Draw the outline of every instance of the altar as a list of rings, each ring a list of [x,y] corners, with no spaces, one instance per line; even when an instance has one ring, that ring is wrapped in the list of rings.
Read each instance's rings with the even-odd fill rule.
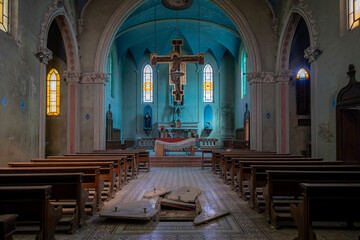
[[[198,132],[198,123],[196,122],[185,122],[180,124],[182,125],[178,126],[177,126],[172,122],[168,123],[158,123],[158,129],[159,137],[162,138],[194,138],[197,136]]]
[[[196,139],[194,138],[157,138],[155,142],[155,148],[154,146],[155,155],[158,156],[164,156],[166,152],[189,152],[193,154],[196,141]]]

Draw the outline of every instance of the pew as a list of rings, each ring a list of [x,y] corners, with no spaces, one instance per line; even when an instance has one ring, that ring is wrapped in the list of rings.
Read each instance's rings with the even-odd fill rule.
[[[83,167],[26,167],[4,168],[0,168],[0,174],[21,174],[38,173],[42,173],[46,174],[51,173],[76,173],[83,172],[83,180],[82,185],[85,190],[89,190],[89,193],[93,191],[94,193],[93,199],[88,199],[88,202],[86,204],[86,208],[90,208],[91,211],[88,211],[89,214],[93,214],[96,210],[100,210],[103,205],[101,198],[101,194],[104,187],[104,184],[102,180],[100,180],[100,167],[96,166],[90,167],[87,166]]]
[[[41,173],[36,174],[32,173],[30,174],[0,174],[0,186],[29,186],[48,185],[52,185],[52,189],[50,199],[52,205],[57,206],[61,206],[63,210],[63,217],[60,221],[60,223],[69,227],[68,231],[72,233],[83,224],[86,222],[85,208],[85,204],[88,197],[88,191],[84,191],[82,185],[83,173],[57,173],[45,174]]]
[[[0,186],[0,212],[6,214],[18,214],[17,222],[39,222],[40,229],[37,238],[39,240],[55,240],[55,228],[62,216],[62,206],[56,208],[51,204],[49,200],[51,193],[52,186],[48,185],[42,186]]]
[[[87,158],[83,157],[75,158],[70,158],[63,156],[59,156],[61,157],[53,157],[50,159],[31,159],[31,162],[37,163],[54,162],[108,162],[113,161],[114,163],[114,170],[117,178],[113,186],[115,193],[119,188],[120,190],[121,180],[121,176],[123,175],[124,167],[125,169],[125,164],[123,164],[124,158],[125,157],[107,157]]]
[[[114,186],[115,179],[114,168],[114,162],[50,162],[39,163],[23,162],[11,162],[7,164],[10,167],[64,167],[72,167],[83,166],[81,167],[88,166],[99,166],[100,168],[100,179],[104,181],[108,181],[110,182],[110,186]],[[103,193],[106,197],[106,199],[110,199],[113,195],[113,188],[109,187],[108,191],[103,191]]]
[[[122,156],[126,157],[125,164],[126,174],[124,174],[124,183],[126,184],[128,180],[136,178],[136,171],[135,171],[137,167],[137,154],[132,153],[128,153],[124,151],[125,152],[117,153],[109,153],[105,154],[99,153],[85,153],[67,154],[63,155],[66,157],[73,158],[85,157],[83,158],[89,157],[93,158],[102,157],[118,157]],[[50,159],[53,157],[49,156],[48,158]],[[129,174],[130,179],[126,175]]]
[[[212,160],[213,150],[207,149],[203,149],[205,150],[201,150],[202,154],[201,161],[201,169],[204,170],[204,167],[210,167],[214,166],[212,164]],[[207,155],[211,155],[211,157],[209,161],[207,157],[205,156]]]
[[[291,220],[290,209],[291,204],[300,202],[301,192],[300,183],[360,183],[360,171],[289,171],[267,170],[267,182],[265,187],[263,187],[263,193],[266,203],[266,209],[265,213],[268,221],[275,227],[279,227],[279,221],[286,220]]]
[[[15,231],[16,230],[15,221],[18,216],[18,214],[3,214],[1,215],[0,216],[0,239],[3,240],[13,240],[12,235]]]
[[[296,223],[298,231],[298,236],[294,240],[316,240],[316,235],[312,227],[313,221],[325,221],[327,222],[334,221],[338,222],[343,221],[347,221],[348,227],[352,227],[354,221],[360,221],[360,183],[302,183],[300,184],[303,200],[298,205],[292,204],[290,205],[291,215]]]
[[[249,205],[253,208],[260,212],[264,210],[265,205],[265,201],[262,196],[261,191],[259,194],[258,190],[262,191],[262,187],[266,186],[267,179],[267,175],[266,170],[271,170],[294,171],[360,171],[360,165],[339,165],[334,165],[250,165],[251,169],[251,176],[248,181],[248,186],[250,194]]]
[[[322,158],[265,158],[254,158],[247,160],[243,160],[239,159],[234,159],[239,166],[239,170],[237,175],[238,185],[239,185],[238,192],[239,195],[242,199],[247,200],[248,191],[246,191],[248,186],[247,185],[248,181],[251,176],[251,165],[308,165],[340,165],[342,162],[339,161],[329,162],[322,161]]]

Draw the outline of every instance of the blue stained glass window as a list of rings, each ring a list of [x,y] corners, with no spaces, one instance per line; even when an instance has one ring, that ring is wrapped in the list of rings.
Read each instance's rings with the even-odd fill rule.
[[[203,72],[203,102],[213,102],[213,92],[214,88],[213,79],[213,68],[208,64],[206,65],[205,66]]]
[[[152,67],[148,64],[144,67],[143,72],[143,102],[153,102],[153,71]]]
[[[246,94],[246,55],[245,50],[243,50],[241,58],[241,99],[243,99]]]

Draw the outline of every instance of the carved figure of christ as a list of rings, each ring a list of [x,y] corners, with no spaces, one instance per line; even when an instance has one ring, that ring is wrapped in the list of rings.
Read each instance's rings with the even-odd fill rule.
[[[158,64],[165,64],[163,63],[169,64],[169,84],[174,86],[174,90],[171,92],[174,97],[174,102],[182,102],[183,96],[184,94],[183,85],[186,85],[186,63],[197,63],[200,65],[204,65],[204,54],[200,53],[197,55],[181,55],[181,46],[183,46],[183,39],[174,39],[170,42],[173,47],[173,50],[169,56],[158,56],[157,53],[152,53],[150,57],[150,61],[152,66],[156,66]],[[184,73],[183,77],[170,74],[177,71]]]

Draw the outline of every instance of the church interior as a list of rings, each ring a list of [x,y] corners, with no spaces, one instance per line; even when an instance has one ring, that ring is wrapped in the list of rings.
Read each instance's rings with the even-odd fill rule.
[[[360,67],[360,0],[51,0],[0,0],[0,89],[2,125],[0,131],[0,239],[61,239],[195,239],[287,240],[291,239],[360,240],[360,153],[357,149],[360,143],[360,79],[356,72]]]

